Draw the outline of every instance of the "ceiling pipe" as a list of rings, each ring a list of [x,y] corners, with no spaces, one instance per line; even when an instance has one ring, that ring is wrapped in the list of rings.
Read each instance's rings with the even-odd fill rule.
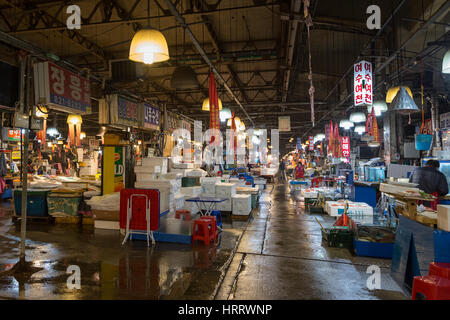
[[[193,44],[206,63],[210,66],[215,75],[221,80],[228,93],[242,110],[254,127],[255,124],[239,100],[235,95],[227,84],[225,80],[219,72],[211,61],[206,53],[187,24],[185,20],[170,0],[163,0],[166,4],[178,23],[184,28],[186,32],[189,36]]]
[[[285,72],[285,76],[283,86],[283,93],[282,100],[284,103],[287,99],[287,96],[289,88],[289,84],[291,75],[291,69],[290,69],[292,65],[295,48],[298,24],[301,20],[289,20],[289,26],[288,41],[286,61],[287,68]],[[297,14],[300,12],[301,4],[301,0],[291,0],[291,14]]]

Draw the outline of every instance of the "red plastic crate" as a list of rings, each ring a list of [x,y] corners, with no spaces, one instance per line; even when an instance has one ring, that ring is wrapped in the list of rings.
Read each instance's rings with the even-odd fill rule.
[[[125,230],[127,222],[127,210],[128,200],[134,195],[131,205],[132,205],[132,218],[130,222],[130,230],[140,230],[144,231],[147,230],[146,215],[146,195],[150,202],[150,227],[151,231],[155,231],[159,228],[160,206],[160,194],[158,189],[122,189],[120,193],[120,228]]]

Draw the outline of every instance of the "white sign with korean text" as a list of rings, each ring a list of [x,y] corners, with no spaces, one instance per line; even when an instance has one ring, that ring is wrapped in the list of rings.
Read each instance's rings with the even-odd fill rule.
[[[366,61],[362,61],[354,65],[354,105],[358,106],[373,105],[373,87],[372,68],[372,64]]]

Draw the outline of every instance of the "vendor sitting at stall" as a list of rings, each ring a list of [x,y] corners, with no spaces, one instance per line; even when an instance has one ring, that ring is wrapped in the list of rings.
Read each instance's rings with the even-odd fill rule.
[[[415,169],[409,178],[409,182],[417,184],[419,189],[429,194],[434,194],[438,196],[444,196],[448,194],[448,186],[447,181],[445,175],[438,170],[440,166],[439,161],[435,160],[428,160],[424,167],[420,167]]]

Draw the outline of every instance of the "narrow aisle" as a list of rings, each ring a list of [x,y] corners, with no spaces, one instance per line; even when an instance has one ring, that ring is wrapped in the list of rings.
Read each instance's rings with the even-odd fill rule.
[[[277,184],[269,187],[261,199],[259,213],[254,214],[245,231],[235,255],[216,298],[222,300],[231,299],[344,299],[348,300],[365,299],[407,299],[390,275],[391,260],[367,258],[352,256],[349,250],[326,247],[322,246],[321,226],[315,221],[316,217],[325,227],[332,226],[334,219],[326,215],[312,215],[297,207],[286,184]],[[381,290],[370,291],[366,284],[370,274],[366,273],[369,265],[379,266],[381,271]]]

